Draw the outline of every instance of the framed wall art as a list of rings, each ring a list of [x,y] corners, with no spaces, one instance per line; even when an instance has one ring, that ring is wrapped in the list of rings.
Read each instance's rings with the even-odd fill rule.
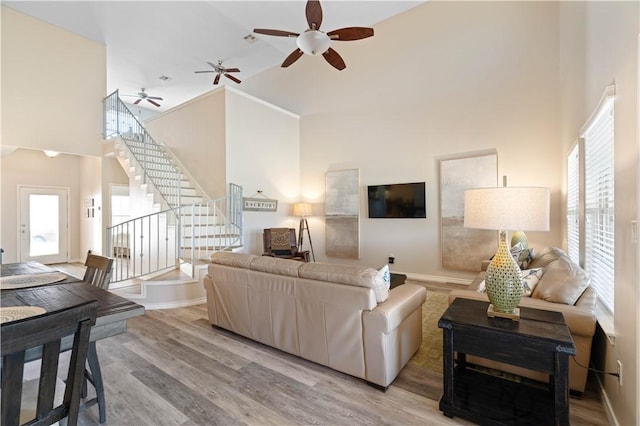
[[[348,170],[326,171],[325,210],[326,242],[326,256],[353,259],[359,259],[359,210],[360,200],[359,169],[350,169]]]
[[[441,226],[441,255],[443,268],[450,269],[473,271],[480,271],[482,261],[490,258],[496,252],[497,233],[493,231],[464,228],[464,193],[466,189],[497,186],[497,153],[490,154],[476,155],[440,160],[440,204]]]

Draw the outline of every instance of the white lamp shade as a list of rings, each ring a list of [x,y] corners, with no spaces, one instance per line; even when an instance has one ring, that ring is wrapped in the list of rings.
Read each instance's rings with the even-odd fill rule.
[[[50,150],[44,150],[42,151],[46,154],[45,155],[51,158],[53,158],[59,155],[59,152]]]
[[[314,56],[322,54],[328,50],[332,40],[323,32],[316,30],[308,30],[298,36],[296,40],[297,46],[306,54]]]
[[[539,187],[496,187],[494,188],[482,188],[465,190],[464,226],[470,228],[511,231],[549,231],[550,189]]]
[[[294,204],[294,216],[304,217],[309,216],[311,215],[312,211],[312,207],[310,203],[304,203],[300,202]]]

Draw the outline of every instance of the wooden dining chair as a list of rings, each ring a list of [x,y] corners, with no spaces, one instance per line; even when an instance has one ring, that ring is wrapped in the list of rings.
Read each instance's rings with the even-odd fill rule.
[[[103,383],[96,345],[95,341],[89,342],[87,358],[88,367],[84,373],[85,379],[83,383],[82,394],[83,398],[87,396],[87,381],[92,384],[96,393],[95,397],[84,402],[82,408],[85,409],[97,404],[99,413],[99,422],[103,424],[106,420],[106,404]],[[92,254],[89,251],[85,262],[86,270],[83,279],[84,282],[103,289],[108,290],[109,285],[112,274],[113,258],[106,257]]]
[[[1,425],[10,426],[28,423],[32,425],[49,425],[67,417],[67,424],[72,426],[77,424],[85,364],[91,328],[96,320],[97,306],[94,300],[64,310],[5,323],[0,326],[1,338],[2,366]],[[41,364],[39,378],[23,383],[26,350],[42,346]],[[57,377],[62,337],[73,335],[73,342],[69,367],[65,384]],[[63,392],[62,398],[56,394],[56,387]],[[34,398],[29,398],[29,394],[33,394]]]
[[[100,288],[104,289],[108,289],[112,274],[113,258],[106,257],[92,254],[89,251],[85,263],[86,268],[83,281]]]

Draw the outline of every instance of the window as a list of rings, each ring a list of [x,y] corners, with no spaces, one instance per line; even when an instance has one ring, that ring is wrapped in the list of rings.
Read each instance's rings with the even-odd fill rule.
[[[579,164],[580,160],[579,153],[580,144],[576,144],[570,153],[567,159],[567,173],[568,177],[567,188],[567,229],[568,255],[576,264],[580,264],[580,232],[579,201],[580,179]]]
[[[569,255],[573,259],[580,258],[581,262],[591,279],[599,300],[612,314],[614,310],[614,226],[615,221],[614,198],[614,100],[615,86],[609,86],[606,91],[597,109],[581,130],[581,141],[571,152],[567,160],[568,175],[567,190],[567,235]],[[583,144],[584,156],[580,156],[580,144]],[[584,196],[580,198],[580,187],[582,183]],[[584,177],[580,176],[580,169],[584,170]]]

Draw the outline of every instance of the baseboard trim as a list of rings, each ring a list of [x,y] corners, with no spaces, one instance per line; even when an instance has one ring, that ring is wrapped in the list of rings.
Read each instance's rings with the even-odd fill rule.
[[[138,302],[144,306],[148,310],[168,309],[175,308],[179,308],[191,306],[206,303],[206,296],[199,298],[190,300],[175,302],[150,303],[142,301]]]
[[[470,285],[473,280],[471,279],[454,278],[450,277],[436,276],[431,275],[408,273],[404,273],[407,275],[407,279],[413,281],[426,282],[449,283],[463,285]]]
[[[620,426],[620,424],[617,419],[615,415],[614,411],[605,389],[599,375],[595,375],[598,384],[601,398],[604,405],[606,415],[611,425]]]

